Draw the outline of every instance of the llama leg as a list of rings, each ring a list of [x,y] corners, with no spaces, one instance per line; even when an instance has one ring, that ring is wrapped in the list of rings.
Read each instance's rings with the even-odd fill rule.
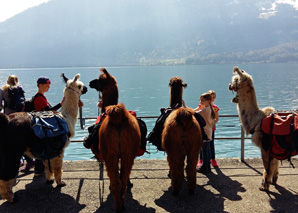
[[[272,173],[273,169],[271,165],[272,165],[273,159],[271,160],[270,165],[270,169],[267,174],[269,160],[269,155],[265,150],[261,149],[262,159],[264,168],[262,184],[260,188],[258,188],[262,191],[268,191],[270,186],[270,184],[272,180]]]
[[[118,156],[109,155],[104,158],[105,160],[106,168],[108,176],[110,180],[110,186],[112,195],[113,193],[114,203],[114,207],[116,211],[121,211],[124,207],[123,200],[121,196],[121,190],[122,186],[121,181],[119,174]]]
[[[279,160],[275,159],[271,160],[274,162],[274,166],[271,166],[274,168],[272,180],[272,184],[276,185],[277,183],[279,172]]]
[[[187,165],[186,167],[187,181],[189,192],[190,195],[194,194],[194,192],[196,188],[196,166],[198,158],[199,151],[195,151],[193,148],[193,150],[189,150],[190,153],[187,154]]]
[[[134,163],[134,157],[132,156],[125,156],[121,158],[121,162],[120,175],[124,192],[125,194],[126,187],[127,189],[129,182],[131,186],[133,184],[130,181],[130,175],[132,168],[132,167]],[[132,188],[132,187],[133,186],[129,187]]]
[[[0,192],[2,199],[6,199],[9,202],[14,202],[14,195],[12,191],[12,186],[14,182],[14,179],[10,179],[9,181],[0,180]]]
[[[62,169],[63,159],[63,155],[61,155],[52,159],[51,160],[51,168],[54,174],[55,180],[57,184],[57,187],[62,187],[66,186],[65,182],[63,181],[62,180]]]
[[[50,161],[50,166],[49,164],[49,160],[45,160],[44,163],[45,170],[47,183],[52,184],[54,183],[53,170],[52,164],[53,164],[51,160]],[[51,166],[51,170],[50,172],[50,168]]]
[[[175,155],[168,154],[167,157],[168,162],[169,164],[171,175],[171,185],[173,189],[173,195],[176,196],[178,195],[182,186],[184,179],[184,163],[185,155],[182,153],[177,152]]]
[[[134,161],[134,156],[130,155],[126,156],[124,156],[121,158],[121,162],[120,175],[122,187],[121,186],[121,191],[120,195],[123,203],[123,207],[124,207],[125,199],[125,195],[128,185],[128,184],[130,181],[130,175]],[[130,184],[132,185],[131,182]],[[132,187],[131,185],[130,188]]]

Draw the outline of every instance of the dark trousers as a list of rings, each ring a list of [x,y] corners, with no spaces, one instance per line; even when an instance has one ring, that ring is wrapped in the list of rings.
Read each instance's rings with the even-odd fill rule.
[[[211,156],[210,149],[210,142],[203,142],[202,153],[202,161],[203,159],[202,167],[205,167],[210,169],[210,160]]]
[[[43,161],[41,160],[37,160],[36,158],[35,165],[35,171],[34,169],[35,173],[44,173],[45,168],[44,167]]]
[[[215,159],[215,153],[214,138],[214,131],[212,131],[212,140],[210,141],[210,145],[211,159]],[[201,150],[200,156],[200,160],[202,160],[202,152]]]

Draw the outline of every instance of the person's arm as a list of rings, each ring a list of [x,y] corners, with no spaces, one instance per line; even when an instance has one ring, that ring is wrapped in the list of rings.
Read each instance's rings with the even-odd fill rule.
[[[214,123],[214,125],[218,122],[219,118],[219,114],[218,113],[219,109],[218,106],[214,105],[213,104],[213,108],[216,116]]]
[[[199,104],[197,108],[194,109],[195,112],[197,112],[203,109],[204,108],[203,105]]]
[[[57,110],[61,108],[61,103],[58,103],[58,104],[52,107],[47,106],[44,110],[46,111],[53,110],[57,111]]]
[[[214,126],[218,121],[219,120],[218,111],[215,111],[216,119],[215,117]]]

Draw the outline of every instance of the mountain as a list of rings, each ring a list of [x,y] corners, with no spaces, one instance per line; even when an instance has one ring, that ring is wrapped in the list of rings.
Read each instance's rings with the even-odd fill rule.
[[[19,67],[53,67],[76,66],[109,66],[132,65],[156,65],[220,63],[298,62],[298,9],[288,4],[276,3],[276,0],[211,0],[207,1],[197,0],[182,1],[178,0],[154,0],[150,1],[142,0],[83,0],[52,0],[47,3],[27,10],[0,24],[0,68]]]

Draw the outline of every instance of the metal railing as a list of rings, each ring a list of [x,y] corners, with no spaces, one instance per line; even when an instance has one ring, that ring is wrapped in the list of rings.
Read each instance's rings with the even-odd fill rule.
[[[240,125],[241,131],[240,137],[215,137],[215,140],[241,140],[241,161],[244,161],[244,153],[245,139],[251,139],[251,137],[245,137],[245,133],[243,128],[242,125]],[[83,118],[79,118],[81,129],[84,129],[85,121],[90,119],[95,120],[98,118],[96,117],[81,117]],[[156,119],[160,116],[138,116],[138,118],[145,119]],[[237,115],[219,115],[219,117],[229,118],[233,118],[240,117]],[[71,142],[83,142],[83,140],[71,140]],[[235,125],[222,125],[225,127],[235,127]]]

